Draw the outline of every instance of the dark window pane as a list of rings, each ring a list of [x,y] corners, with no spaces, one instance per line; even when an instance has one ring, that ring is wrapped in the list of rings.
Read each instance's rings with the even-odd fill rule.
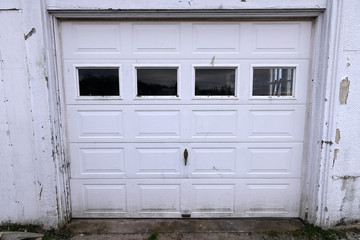
[[[140,96],[177,96],[177,69],[160,69],[156,68],[152,69],[146,68],[137,68],[137,95]]]
[[[119,73],[118,69],[93,68],[86,69],[80,68],[82,69],[78,69],[79,79],[80,92],[80,96],[119,96]]]
[[[235,69],[222,69],[216,68],[206,69],[200,68],[202,69],[195,69],[195,95],[198,96],[235,96]]]
[[[293,92],[293,84],[294,74],[295,68],[255,68],[253,71],[253,96],[292,96]]]

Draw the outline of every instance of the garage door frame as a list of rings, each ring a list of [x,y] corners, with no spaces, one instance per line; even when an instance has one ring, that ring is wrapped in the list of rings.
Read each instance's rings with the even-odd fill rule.
[[[286,9],[282,10],[233,10],[181,11],[92,11],[76,11],[52,10],[48,12],[51,14],[51,24],[54,41],[56,44],[55,49],[59,49],[59,40],[58,21],[73,19],[89,19],[93,20],[100,19],[144,19],[149,20],[160,19],[165,20],[170,18],[168,17],[187,19],[208,19],[215,18],[238,20],[262,20],[266,19],[274,21],[279,20],[301,20],[310,18],[314,19],[314,30],[312,66],[310,74],[313,84],[308,88],[309,94],[308,103],[311,103],[305,136],[304,157],[306,166],[303,167],[304,171],[302,176],[303,184],[302,198],[301,217],[306,220],[309,215],[317,216],[315,208],[324,203],[324,199],[326,190],[324,186],[317,190],[319,179],[326,179],[328,171],[325,166],[321,166],[320,161],[324,161],[329,154],[331,149],[325,145],[322,151],[316,148],[323,138],[325,143],[331,136],[330,131],[333,127],[332,118],[332,111],[334,107],[333,98],[334,87],[335,81],[333,75],[337,69],[327,71],[328,65],[327,60],[320,57],[329,52],[329,47],[322,44],[327,38],[331,29],[327,27],[331,22],[324,13],[324,9]],[[61,102],[61,112],[64,112],[64,102],[62,90],[61,71],[56,71],[58,89],[55,90],[56,96],[49,96],[58,99],[60,96]],[[58,53],[55,61],[57,64],[57,69],[61,69],[61,57]],[[329,96],[327,100],[333,100],[327,105],[323,100],[325,96]],[[326,121],[330,126],[323,129],[322,123]],[[65,123],[65,116],[60,113],[62,122]],[[336,43],[335,36],[330,35],[331,39]],[[63,141],[66,140],[65,132],[63,131]],[[326,81],[328,75],[333,78]],[[67,156],[67,149],[65,148]]]

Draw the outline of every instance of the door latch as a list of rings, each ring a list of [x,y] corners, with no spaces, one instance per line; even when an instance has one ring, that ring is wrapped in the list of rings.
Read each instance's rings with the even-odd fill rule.
[[[184,151],[184,159],[185,167],[187,164],[188,155],[188,151],[186,148]]]

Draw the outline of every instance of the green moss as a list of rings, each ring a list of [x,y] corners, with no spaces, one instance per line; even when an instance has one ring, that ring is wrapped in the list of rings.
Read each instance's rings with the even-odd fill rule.
[[[339,231],[331,229],[327,230],[309,224],[305,224],[305,226],[302,230],[294,231],[292,234],[293,236],[298,238],[300,237],[306,240],[336,240],[340,238],[347,238],[346,233]]]
[[[158,233],[156,232],[152,233],[147,239],[148,240],[156,240],[158,236]]]

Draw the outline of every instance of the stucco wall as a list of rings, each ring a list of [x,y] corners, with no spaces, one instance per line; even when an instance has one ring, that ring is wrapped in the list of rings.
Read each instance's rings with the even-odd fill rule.
[[[358,15],[360,8],[360,1],[344,0],[341,21],[340,44],[339,51],[337,83],[337,88],[338,94],[336,103],[337,103],[335,115],[336,121],[335,137],[330,158],[328,160],[330,163],[330,170],[327,197],[327,207],[326,211],[328,224],[346,222],[359,219],[360,213],[360,119],[360,54],[360,19]]]
[[[304,187],[303,217],[310,216],[308,220],[324,226],[329,226],[339,222],[358,219],[360,215],[360,167],[358,143],[360,139],[360,110],[359,106],[360,76],[360,40],[360,19],[356,16],[360,9],[360,2],[356,0],[307,0],[296,2],[289,0],[233,0],[229,1],[179,0],[134,1],[130,0],[115,1],[61,0],[38,0],[34,1],[20,0],[1,0],[0,5],[0,97],[0,205],[0,221],[43,223],[47,227],[55,227],[67,221],[69,210],[67,176],[67,168],[63,138],[61,104],[56,71],[57,67],[54,56],[54,41],[51,29],[51,19],[46,10],[88,10],[131,9],[270,9],[274,12],[278,9],[309,9],[326,8],[330,5],[335,6],[334,11],[340,13],[341,27],[337,28],[329,23],[333,16],[329,13],[325,23],[320,26],[330,26],[323,31],[335,40],[339,43],[338,48],[332,51],[324,51],[325,54],[331,54],[329,61],[335,61],[328,66],[338,66],[327,70],[334,74],[328,78],[315,79],[322,88],[330,88],[331,84],[322,84],[321,81],[334,81],[336,87],[333,92],[326,90],[313,93],[316,99],[324,99],[323,93],[330,92],[335,100],[328,107],[331,111],[324,113],[336,122],[328,129],[327,117],[313,119],[317,128],[309,131],[322,131],[321,127],[330,131],[330,138],[324,138],[325,144],[318,143],[314,148],[319,154],[312,153],[308,156],[320,156],[303,162],[309,163],[306,169],[308,187]],[[320,145],[323,145],[326,154],[320,154]],[[322,55],[318,59],[328,59],[328,55]],[[346,102],[340,103],[339,97],[343,99],[347,97]],[[350,82],[348,94],[346,88],[348,80]],[[344,90],[340,93],[341,81]],[[326,221],[318,221],[320,217]]]

